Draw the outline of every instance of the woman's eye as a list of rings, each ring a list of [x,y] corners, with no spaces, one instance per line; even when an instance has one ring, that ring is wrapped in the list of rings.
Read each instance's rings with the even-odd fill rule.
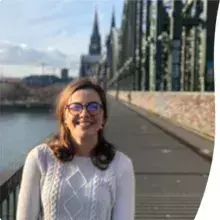
[[[91,110],[98,110],[99,108],[100,107],[96,104],[92,104],[88,106],[88,109]]]
[[[83,108],[79,105],[71,105],[70,108],[71,110],[78,111],[82,109]]]

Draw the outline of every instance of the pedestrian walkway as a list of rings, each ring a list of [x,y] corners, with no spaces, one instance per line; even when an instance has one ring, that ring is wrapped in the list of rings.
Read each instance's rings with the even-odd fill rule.
[[[116,145],[117,148],[128,155],[133,161],[136,177],[136,220],[160,220],[164,219],[181,220],[185,220],[194,219],[203,195],[207,181],[210,168],[210,162],[196,153],[188,146],[159,128],[147,119],[143,117],[120,102],[109,98],[109,105],[110,109],[108,126],[106,130],[107,138]]]

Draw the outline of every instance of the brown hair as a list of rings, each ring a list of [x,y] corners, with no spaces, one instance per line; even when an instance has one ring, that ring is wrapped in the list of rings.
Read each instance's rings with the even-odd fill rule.
[[[46,141],[47,145],[52,149],[57,159],[63,162],[72,160],[75,154],[75,149],[74,144],[71,138],[70,130],[65,126],[64,121],[64,112],[65,106],[69,98],[72,94],[78,90],[83,89],[92,89],[97,92],[100,97],[103,106],[104,116],[104,122],[106,122],[108,117],[107,103],[106,96],[104,90],[100,86],[85,78],[81,78],[69,83],[63,90],[58,97],[56,108],[56,116],[58,120],[59,124],[59,133],[54,135],[50,140]],[[98,143],[93,150],[91,154],[91,160],[95,166],[102,170],[106,169],[113,159],[115,155],[115,147],[104,138],[104,129],[98,131]]]

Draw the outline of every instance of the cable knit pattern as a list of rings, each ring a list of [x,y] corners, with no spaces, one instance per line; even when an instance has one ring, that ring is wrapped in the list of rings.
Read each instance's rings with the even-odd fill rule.
[[[72,161],[63,163],[59,162],[55,157],[51,149],[47,145],[43,144],[34,148],[28,155],[26,159],[23,171],[21,186],[18,201],[16,220],[37,220],[40,215],[40,207],[42,207],[42,220],[134,220],[134,214],[135,200],[134,198],[135,190],[133,165],[130,159],[124,154],[118,151],[114,159],[107,170],[102,171],[93,165],[90,157],[84,157],[76,156]]]
[[[47,156],[44,150],[44,155],[42,156],[42,154],[38,154],[42,157],[45,156],[44,157],[47,162],[47,170],[45,170],[45,174],[46,172],[45,178],[42,189],[43,210],[44,218],[46,220],[51,220],[55,218],[49,217],[50,215],[55,217],[55,213],[54,204],[51,204],[52,200],[51,199],[48,195],[51,195],[51,197],[55,198],[55,197],[56,191],[52,187],[55,182],[56,181],[51,182],[51,180],[55,178],[54,174],[56,171],[56,165],[54,165],[55,158],[54,157],[49,150],[48,154],[49,153]],[[41,144],[39,147],[39,152],[41,152],[43,146]],[[48,158],[46,157],[51,156]],[[58,180],[57,177],[56,180]],[[50,161],[52,162],[49,162]]]
[[[59,184],[60,186],[61,176],[61,165],[60,163],[56,163],[55,165],[54,178],[53,177],[54,181],[55,182],[52,182],[51,196],[52,200],[50,201],[52,201],[51,208],[51,218],[52,220],[56,220],[57,212],[57,204],[55,202],[58,198]]]
[[[97,206],[96,199],[95,194],[96,196],[96,192],[98,185],[98,178],[99,177],[95,176],[92,182],[92,200],[91,205],[92,203],[91,210],[90,220],[95,220],[96,218],[96,213],[97,215],[96,210]]]

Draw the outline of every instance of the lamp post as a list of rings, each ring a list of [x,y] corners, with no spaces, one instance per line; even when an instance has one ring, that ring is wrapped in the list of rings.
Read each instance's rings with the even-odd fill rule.
[[[42,75],[44,75],[44,72],[45,68],[44,70],[46,63],[42,62],[41,64],[42,70]]]

